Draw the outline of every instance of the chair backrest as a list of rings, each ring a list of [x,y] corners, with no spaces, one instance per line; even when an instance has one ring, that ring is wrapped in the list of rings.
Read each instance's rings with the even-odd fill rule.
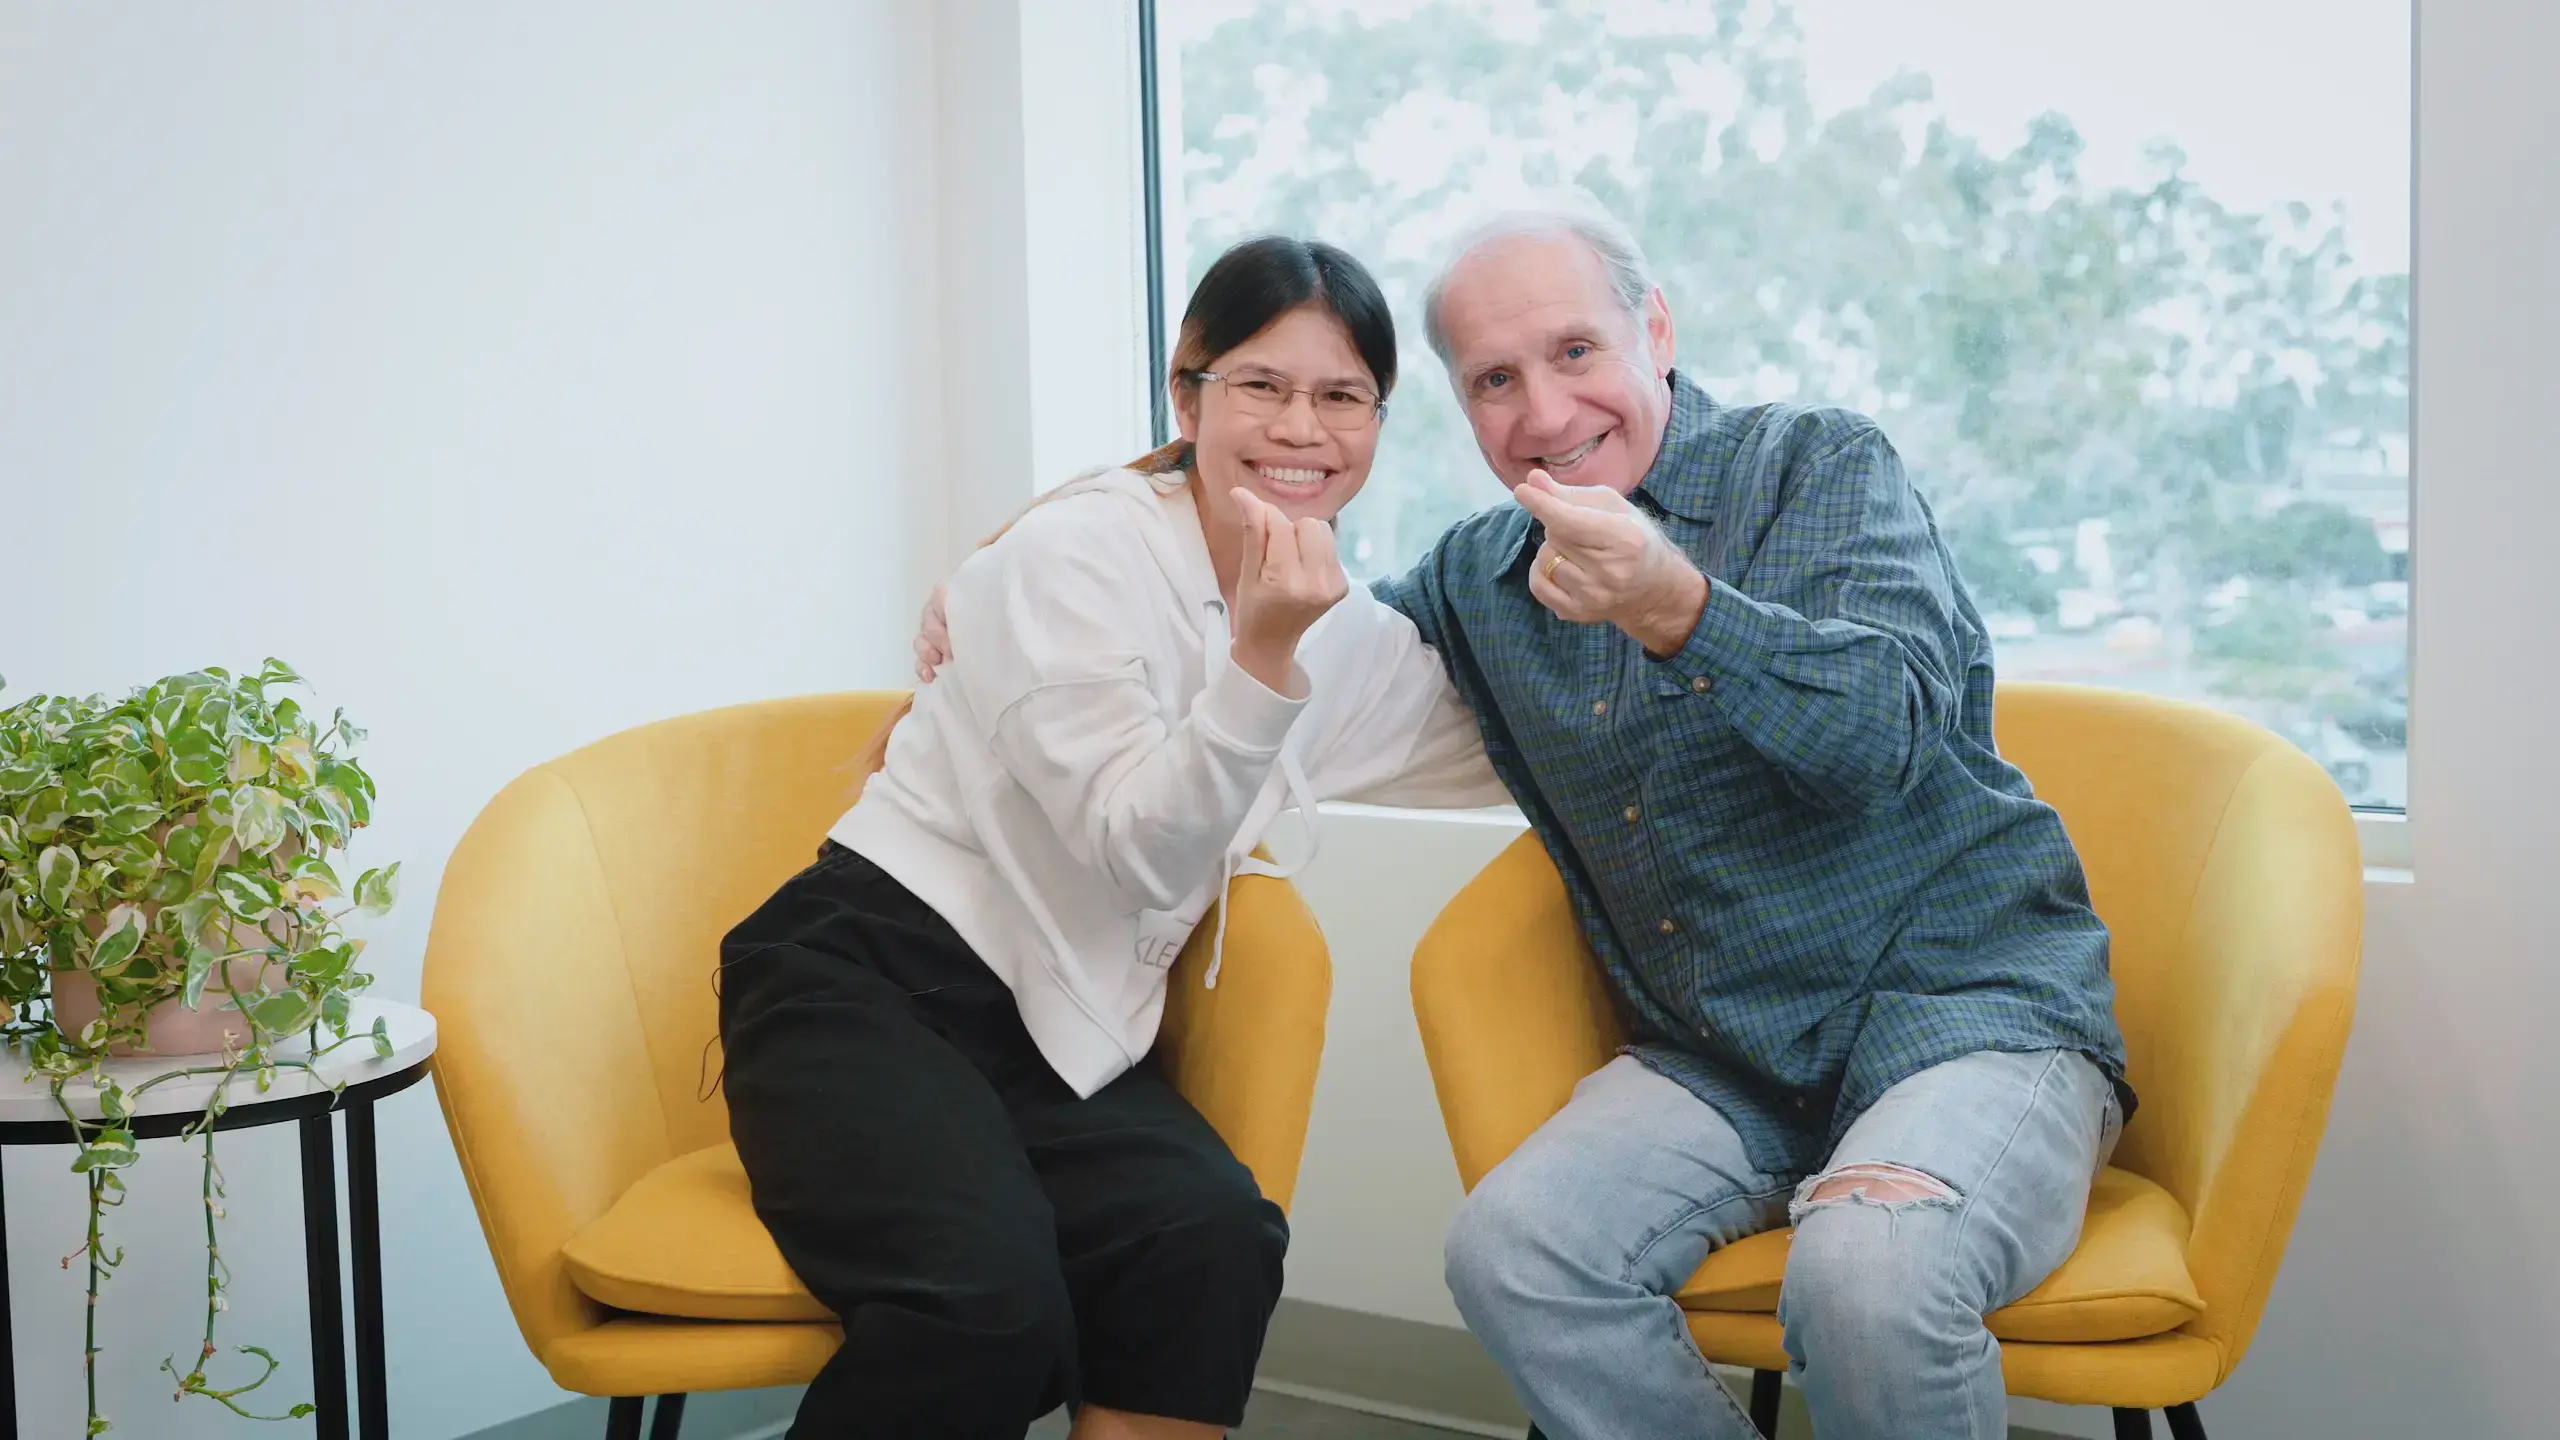
[[[2283,1252],[2322,1131],[2352,1016],[2362,928],[2362,864],[2351,812],[2319,764],[2266,729],[2200,706],[2116,691],[2030,683],[2001,686],[1995,711],[1999,747],[2061,814],[2085,865],[2095,906],[2110,928],[2117,1007],[2140,1105],[2114,1163],[2167,1187],[2193,1219],[2189,1261],[2208,1311],[2187,1329],[2221,1346],[2226,1374],[2247,1348]]]
[[[766,702],[681,717],[619,734],[527,772],[491,801],[455,849],[441,883],[424,972],[424,1003],[440,1020],[437,1089],[512,1307],[537,1354],[553,1337],[592,1326],[598,1313],[569,1283],[558,1248],[655,1165],[727,1138],[725,1103],[717,1091],[715,971],[719,938],[802,865],[861,789],[858,754],[905,693],[860,692]]]

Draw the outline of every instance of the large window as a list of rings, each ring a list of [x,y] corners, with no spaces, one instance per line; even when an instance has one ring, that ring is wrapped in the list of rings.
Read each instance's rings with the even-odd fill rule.
[[[1270,230],[1327,238],[1365,259],[1397,302],[1405,368],[1372,484],[1343,518],[1346,558],[1365,577],[1406,565],[1453,519],[1502,499],[1424,342],[1415,302],[1446,237],[1500,187],[1571,182],[1587,187],[1638,231],[1677,321],[1679,365],[1722,403],[1839,403],[1877,416],[1929,497],[1998,643],[2001,674],[2111,684],[2212,701],[2292,735],[2363,806],[2405,805],[2409,575],[2409,0],[1939,0],[1616,0],[1310,3],[1156,0],[1166,312],[1232,240]]]

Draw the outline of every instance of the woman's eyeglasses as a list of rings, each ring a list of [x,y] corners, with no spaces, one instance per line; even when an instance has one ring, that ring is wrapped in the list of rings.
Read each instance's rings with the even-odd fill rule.
[[[1367,389],[1351,385],[1328,385],[1309,388],[1293,387],[1286,377],[1268,371],[1242,370],[1223,374],[1206,371],[1190,372],[1196,381],[1222,383],[1232,404],[1247,417],[1266,419],[1282,414],[1296,394],[1308,396],[1317,419],[1326,427],[1338,431],[1356,431],[1380,420],[1386,411],[1385,401]]]

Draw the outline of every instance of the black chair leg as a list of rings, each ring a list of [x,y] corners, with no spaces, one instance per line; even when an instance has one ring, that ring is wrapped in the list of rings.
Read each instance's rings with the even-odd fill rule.
[[[1525,1440],[1545,1440],[1543,1434],[1533,1423],[1526,1433]]]
[[[1783,1372],[1768,1370],[1755,1370],[1753,1374],[1749,1411],[1752,1423],[1763,1440],[1776,1440],[1783,1393]]]
[[[2116,1408],[2112,1410],[2115,1440],[2150,1440],[2153,1434],[2150,1413],[2146,1410]]]
[[[644,1401],[643,1397],[633,1396],[612,1397],[610,1404],[606,1440],[640,1440]]]
[[[2206,1440],[2206,1434],[2194,1403],[2187,1403],[2168,1408],[2165,1412],[2173,1440]]]
[[[659,1396],[654,1409],[654,1417],[649,1430],[649,1440],[678,1440],[687,1396],[679,1393]]]

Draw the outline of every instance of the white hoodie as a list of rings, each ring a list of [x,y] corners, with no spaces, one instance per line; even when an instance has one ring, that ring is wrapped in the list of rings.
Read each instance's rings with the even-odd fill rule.
[[[1472,718],[1410,622],[1358,585],[1305,633],[1296,650],[1304,700],[1277,695],[1228,659],[1229,625],[1193,502],[1181,479],[1111,470],[1072,483],[963,562],[946,587],[952,657],[893,734],[883,769],[831,832],[935,909],[1013,991],[1027,1028],[1049,1063],[1079,1095],[1090,1095],[1141,1060],[1155,1041],[1170,965],[1234,873],[1279,873],[1249,856],[1280,811],[1294,803],[1312,832],[1315,801],[1340,797],[1456,808],[1504,803]]]

